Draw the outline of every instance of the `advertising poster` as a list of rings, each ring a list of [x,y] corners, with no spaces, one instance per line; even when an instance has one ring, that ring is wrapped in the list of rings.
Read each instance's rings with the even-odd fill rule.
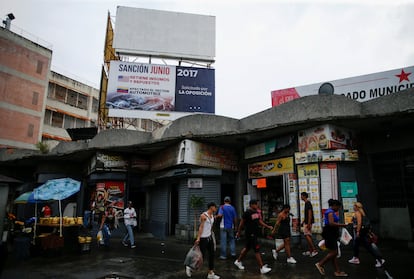
[[[352,132],[340,127],[335,126],[327,124],[304,130],[298,132],[298,145],[299,152],[304,152],[320,150],[331,149],[347,149],[347,142],[350,142],[351,138]]]
[[[118,217],[122,217],[123,216],[125,193],[125,183],[122,181],[107,181],[101,182],[96,184],[96,196],[95,194],[96,199],[95,204],[104,204],[105,208],[109,207],[109,206],[114,208],[115,212]]]
[[[287,173],[294,173],[293,162],[293,157],[284,157],[286,158],[281,158],[267,161],[259,162],[248,165],[248,178],[254,178],[274,176],[281,175]]]
[[[328,84],[333,90],[333,94],[343,95],[351,99],[356,100],[361,102],[392,94],[414,87],[414,84],[412,74],[414,71],[414,66],[409,66],[411,67],[400,68],[392,70],[353,77],[325,82],[277,90],[273,90],[271,93],[273,107],[300,97],[319,94],[319,89]]]
[[[299,196],[301,192],[308,192],[310,202],[312,203],[314,214],[315,223],[314,223],[312,228],[313,232],[318,233],[322,233],[322,216],[320,200],[319,181],[319,171],[318,164],[310,164],[306,165],[298,165]],[[300,223],[302,223],[304,219],[304,202],[300,199],[300,212],[301,216]]]
[[[215,113],[215,73],[214,69],[183,67],[177,67],[176,72],[175,106],[175,111],[186,112],[192,112]]]
[[[175,107],[175,79],[176,75],[175,66],[160,65],[152,64],[143,64],[119,61],[110,61],[110,72],[108,82],[108,87],[106,105],[109,109],[141,110],[148,111],[156,110],[161,111],[173,111]]]
[[[300,231],[299,212],[298,195],[297,178],[296,174],[287,174],[288,191],[289,195],[289,205],[291,206],[291,210],[290,211],[293,215],[291,218],[291,232],[292,236],[295,236],[300,235]]]

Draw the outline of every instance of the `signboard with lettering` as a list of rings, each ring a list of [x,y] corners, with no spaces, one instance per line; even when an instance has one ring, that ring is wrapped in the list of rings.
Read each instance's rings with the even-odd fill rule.
[[[214,69],[187,67],[137,63],[118,61],[111,61],[107,92],[106,105],[108,108],[108,116],[113,117],[148,118],[143,116],[142,112],[156,111],[161,112],[213,113],[215,112],[215,74]]]
[[[345,95],[348,98],[362,102],[402,91],[414,87],[414,66],[411,66],[382,72],[336,80],[289,88],[271,91],[272,105],[273,107],[300,97],[319,94],[320,89],[322,85],[330,84],[333,89],[333,94]]]

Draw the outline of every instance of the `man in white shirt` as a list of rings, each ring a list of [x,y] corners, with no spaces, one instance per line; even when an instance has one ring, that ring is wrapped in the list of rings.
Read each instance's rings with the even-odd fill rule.
[[[124,211],[124,223],[127,229],[127,232],[124,237],[122,242],[124,246],[128,246],[127,241],[129,237],[131,248],[135,248],[134,235],[133,228],[138,225],[137,224],[137,215],[135,210],[132,206],[132,202],[130,201],[128,202],[128,206]]]

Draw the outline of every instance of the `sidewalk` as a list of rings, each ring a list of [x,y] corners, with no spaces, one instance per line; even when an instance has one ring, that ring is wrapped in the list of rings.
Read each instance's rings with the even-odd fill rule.
[[[156,239],[149,234],[136,234],[137,249],[122,246],[121,239],[111,239],[111,247],[107,249],[100,247],[93,243],[90,253],[72,252],[54,256],[36,256],[24,261],[16,261],[11,253],[8,257],[1,278],[7,279],[16,278],[22,279],[27,278],[33,279],[48,278],[70,279],[81,278],[117,278],[121,279],[134,278],[164,278],[179,279],[186,278],[183,263],[186,254],[192,244],[179,241],[172,236],[163,241]],[[247,267],[245,271],[238,270],[233,263],[234,259],[222,260],[218,259],[218,250],[216,257],[216,273],[224,278],[321,278],[313,263],[326,254],[322,251],[314,258],[302,256],[302,250],[296,247],[291,250],[298,264],[287,264],[285,254],[281,253],[279,258],[276,262],[271,255],[272,244],[268,242],[262,244],[261,250],[263,259],[273,270],[267,275],[260,275],[253,251],[250,251],[243,263]],[[406,242],[382,241],[379,246],[386,260],[386,267],[389,277],[384,268],[374,268],[375,261],[365,250],[361,249],[361,265],[351,265],[346,261],[352,257],[351,246],[342,247],[342,256],[340,260],[340,268],[348,273],[350,278],[392,278],[396,279],[413,278],[413,273],[410,268],[414,263],[414,252],[408,249]],[[206,278],[207,270],[207,262],[200,271],[194,272],[192,278]],[[327,273],[326,278],[333,278],[333,269],[329,263],[325,268]],[[245,242],[240,239],[237,243],[237,251],[239,254]]]

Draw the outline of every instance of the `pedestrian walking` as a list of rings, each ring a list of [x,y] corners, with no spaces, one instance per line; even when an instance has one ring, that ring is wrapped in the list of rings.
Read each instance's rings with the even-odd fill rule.
[[[132,201],[128,201],[128,207],[124,209],[124,223],[127,230],[122,242],[125,247],[129,247],[127,241],[129,240],[130,247],[132,248],[136,248],[135,243],[134,237],[134,233],[133,229],[137,226],[137,215],[135,209],[132,205]]]
[[[227,260],[227,243],[229,244],[230,254],[232,258],[236,257],[235,232],[234,230],[237,226],[237,216],[236,209],[231,204],[231,199],[228,195],[224,199],[224,204],[220,206],[218,211],[217,218],[221,217],[220,228],[220,259]]]
[[[325,257],[315,264],[316,268],[317,268],[321,275],[325,275],[324,265],[329,261],[331,261],[335,270],[334,275],[336,277],[346,277],[349,275],[339,269],[338,258],[337,259],[338,251],[338,246],[337,241],[339,237],[339,228],[348,226],[345,224],[339,223],[339,218],[337,214],[336,214],[341,206],[340,201],[332,199],[328,200],[329,207],[324,214],[324,225],[322,235],[325,241],[325,245],[329,252]]]
[[[287,256],[287,263],[294,264],[298,262],[292,257],[291,252],[290,239],[291,235],[290,224],[290,206],[286,204],[282,208],[281,213],[279,213],[275,224],[272,231],[272,235],[276,234],[278,239],[283,239],[283,243],[278,247],[274,247],[277,249],[272,249],[272,254],[274,259],[277,260],[278,254],[281,250],[285,249]]]
[[[241,232],[244,227],[245,231],[245,235],[246,239],[245,246],[242,250],[238,258],[234,263],[240,270],[244,270],[245,268],[242,263],[243,258],[245,257],[250,249],[254,249],[256,259],[260,269],[260,274],[265,274],[271,271],[271,268],[264,264],[260,252],[260,245],[257,238],[260,231],[260,225],[269,229],[273,229],[273,227],[264,223],[257,211],[257,200],[253,199],[249,201],[249,207],[243,214],[242,219],[239,225],[236,237],[240,237]]]
[[[112,207],[108,207],[107,211],[103,214],[102,215],[101,223],[100,225],[100,229],[102,232],[103,239],[104,241],[104,245],[105,247],[109,247],[111,234],[112,231],[115,227],[115,212],[113,208]]]
[[[305,256],[315,257],[318,253],[317,249],[315,247],[312,237],[312,226],[314,222],[314,218],[313,207],[309,199],[308,198],[308,193],[306,192],[302,192],[301,195],[301,200],[304,201],[304,219],[302,225],[304,236],[307,242],[308,246],[308,251],[301,253]]]
[[[209,269],[207,277],[209,279],[219,279],[221,276],[216,275],[214,271],[215,246],[215,241],[213,233],[213,226],[215,218],[214,214],[217,210],[217,206],[214,202],[210,202],[207,206],[208,209],[200,215],[200,223],[198,231],[197,239],[195,240],[195,244],[199,246],[204,259],[208,253],[208,261]],[[186,273],[188,277],[192,277],[192,269],[188,266],[186,266]]]
[[[371,243],[368,235],[371,229],[370,221],[363,208],[363,204],[359,202],[355,202],[353,207],[354,211],[353,222],[354,235],[353,242],[353,258],[348,261],[349,263],[354,264],[360,264],[359,253],[359,248],[362,244],[367,250],[376,260],[375,267],[379,268],[382,267],[385,261],[381,253],[375,243]]]

